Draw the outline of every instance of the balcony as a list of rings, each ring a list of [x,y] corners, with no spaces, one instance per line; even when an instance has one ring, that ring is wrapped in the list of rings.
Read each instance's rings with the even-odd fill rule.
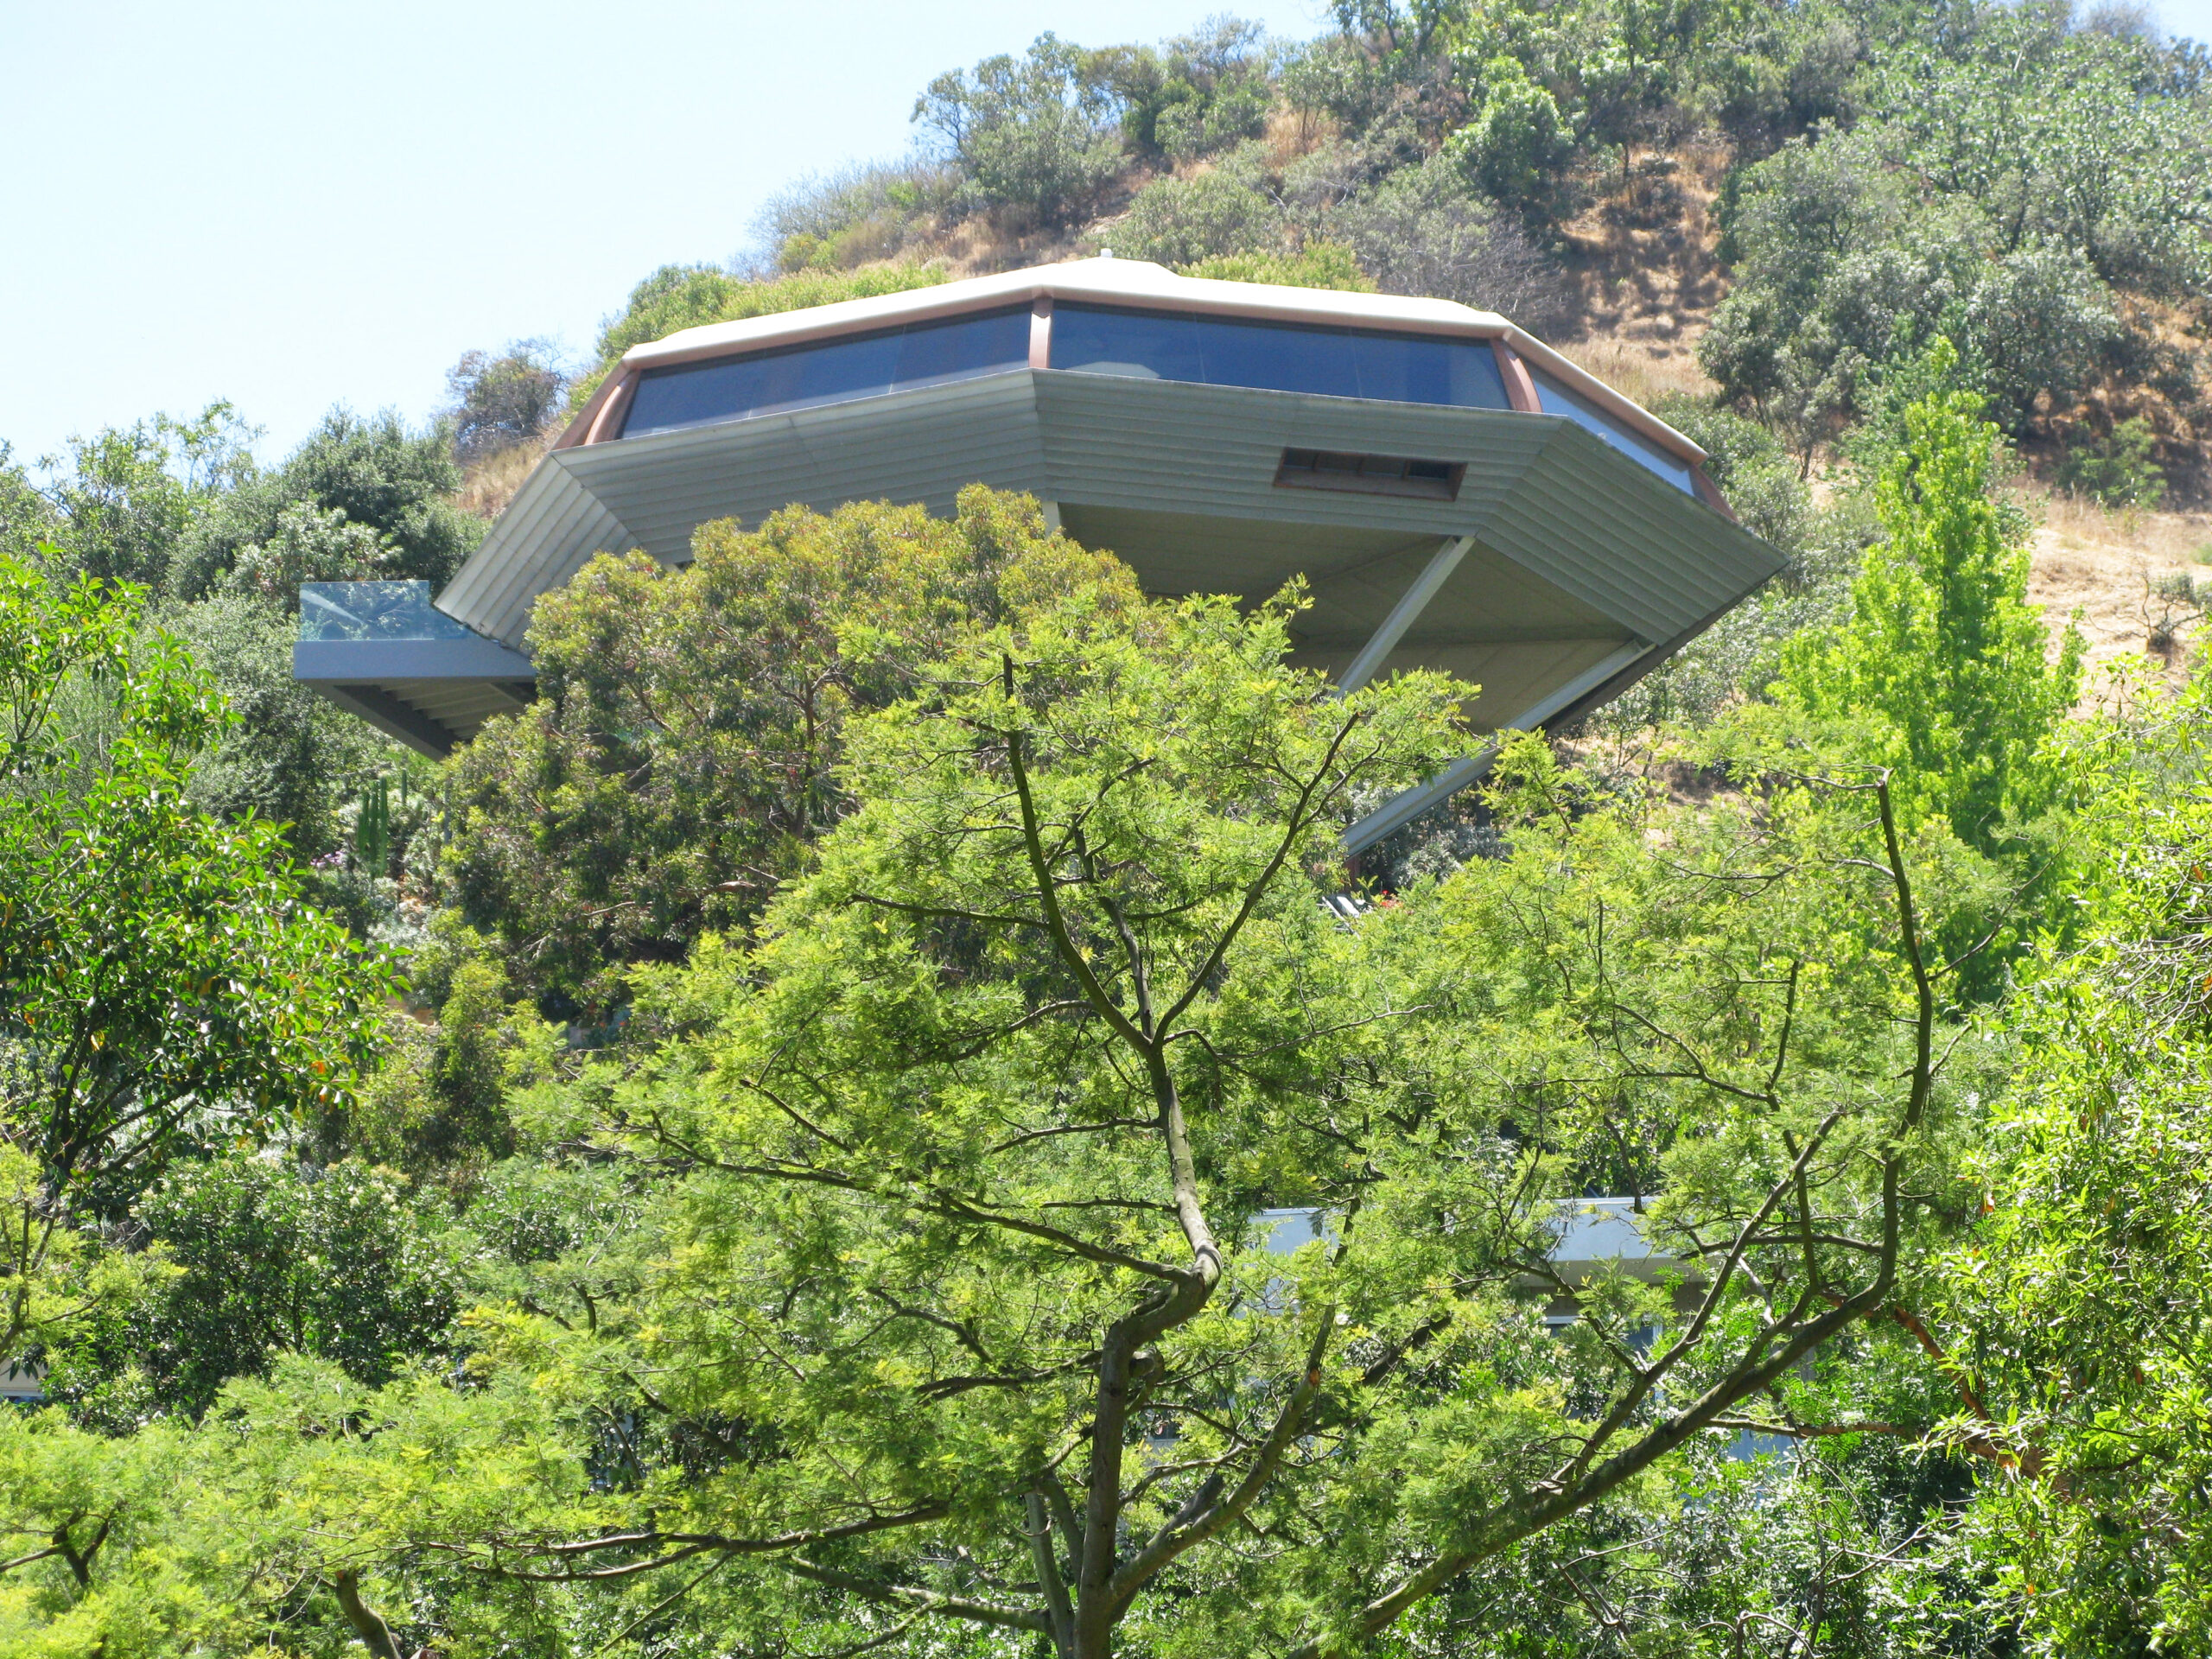
[[[300,629],[294,650],[294,678],[410,747],[438,759],[474,734],[488,719],[525,707],[534,692],[534,669],[526,655],[485,637],[435,607],[428,582],[381,581],[303,583],[301,591]]]

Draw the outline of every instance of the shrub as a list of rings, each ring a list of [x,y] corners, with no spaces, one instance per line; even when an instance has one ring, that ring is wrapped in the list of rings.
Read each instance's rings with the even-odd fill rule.
[[[455,454],[465,465],[535,438],[560,410],[569,378],[558,365],[556,350],[543,340],[512,340],[498,357],[480,350],[467,352],[447,374]]]
[[[1360,292],[1375,292],[1376,284],[1362,271],[1351,251],[1339,243],[1311,242],[1296,253],[1262,253],[1222,256],[1182,268],[1182,274],[1198,277]]]
[[[2163,470],[2152,460],[2157,439],[2147,420],[2139,416],[2119,421],[2107,435],[2067,450],[2057,470],[2056,480],[2061,488],[2084,494],[2111,508],[2152,509],[2163,499],[2165,488]]]
[[[953,205],[960,182],[957,170],[918,159],[896,163],[860,165],[798,182],[772,198],[755,219],[754,231],[766,252],[765,264],[779,272],[846,270],[897,257],[924,234]]]
[[[1516,59],[1499,56],[1487,63],[1482,75],[1482,99],[1473,118],[1451,138],[1446,152],[1472,183],[1498,203],[1519,213],[1533,233],[1547,233],[1567,209],[1567,172],[1574,145],[1550,91],[1532,80]]]
[[[548,1013],[612,1007],[627,963],[681,958],[703,931],[745,928],[849,804],[840,772],[843,726],[855,711],[897,702],[959,630],[1018,616],[1032,598],[1084,586],[1108,596],[1134,594],[1126,568],[1046,530],[1033,501],[972,486],[950,522],[916,507],[856,502],[827,516],[792,506],[749,532],[726,520],[700,528],[690,567],[667,573],[645,555],[597,558],[537,606],[531,630],[539,698],[523,714],[491,722],[448,769],[457,828],[446,853],[447,892],[471,924],[499,938]]]
[[[85,1381],[79,1408],[97,1422],[155,1413],[198,1416],[231,1377],[264,1374],[285,1352],[332,1359],[360,1382],[378,1385],[438,1351],[458,1309],[458,1276],[389,1175],[349,1161],[322,1170],[234,1154],[182,1169],[151,1192],[137,1217],[176,1271],[133,1306],[117,1311],[61,1375]]]
[[[1135,197],[1127,213],[1103,236],[1119,254],[1179,268],[1224,256],[1260,253],[1281,247],[1285,225],[1280,207],[1260,190],[1251,168],[1225,166],[1189,179],[1163,178],[1147,186]]]
[[[1063,227],[1085,213],[1123,165],[1115,99],[1081,53],[1049,32],[1039,36],[1022,58],[1002,54],[985,60],[970,71],[953,71],[934,79],[916,105],[912,118],[934,136],[944,155],[959,168],[977,205],[1009,209],[1047,228]]]
[[[1131,47],[1109,48],[1093,54],[1090,73],[1110,89],[1122,108],[1122,125],[1129,147],[1138,154],[1189,162],[1258,135],[1274,101],[1271,58],[1262,26],[1226,16],[1211,20],[1199,32],[1172,40],[1162,48]]]

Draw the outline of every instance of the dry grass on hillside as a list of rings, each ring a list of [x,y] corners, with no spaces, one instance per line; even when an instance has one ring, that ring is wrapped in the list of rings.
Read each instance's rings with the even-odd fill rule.
[[[1574,363],[1646,407],[1669,394],[1683,393],[1709,398],[1716,389],[1688,350],[1655,352],[1648,342],[1606,332],[1592,334],[1560,345],[1559,350]]]
[[[464,511],[484,519],[495,519],[507,505],[539,460],[545,454],[556,432],[550,429],[535,440],[495,453],[467,469],[457,501]]]
[[[2152,586],[2161,578],[2184,572],[2201,580],[2212,576],[2212,512],[2111,512],[2088,500],[2037,489],[2023,493],[2024,501],[2039,520],[2032,542],[2029,598],[2042,608],[2055,637],[2071,621],[2081,629],[2088,649],[2089,698],[2098,695],[2101,664],[2146,657],[2163,666],[2170,680],[2178,683],[2190,654],[2188,645],[2198,620],[2194,613],[2155,596]]]

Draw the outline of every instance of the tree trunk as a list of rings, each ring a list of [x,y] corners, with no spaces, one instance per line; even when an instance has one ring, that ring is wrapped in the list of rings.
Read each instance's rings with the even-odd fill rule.
[[[404,1659],[387,1623],[362,1600],[359,1594],[358,1575],[350,1568],[334,1573],[331,1581],[342,1611],[374,1659]]]

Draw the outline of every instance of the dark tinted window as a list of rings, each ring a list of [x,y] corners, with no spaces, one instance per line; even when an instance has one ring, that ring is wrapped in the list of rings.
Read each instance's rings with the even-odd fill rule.
[[[1690,464],[1628,428],[1624,423],[1600,410],[1592,403],[1544,375],[1531,372],[1543,412],[1571,419],[1618,450],[1633,459],[1685,493],[1696,493]]]
[[[1490,343],[1154,313],[1128,312],[1062,304],[1052,317],[1051,363],[1053,369],[1380,400],[1503,410],[1510,405]]]
[[[906,390],[1024,367],[1027,362],[1031,316],[1024,309],[914,325],[910,327],[646,372],[640,380],[625,422],[622,436],[636,436]]]

